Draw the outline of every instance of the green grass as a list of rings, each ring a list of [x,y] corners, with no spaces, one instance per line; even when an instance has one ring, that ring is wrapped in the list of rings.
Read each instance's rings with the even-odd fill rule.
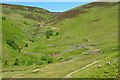
[[[98,77],[102,78],[106,77],[107,78],[117,78],[118,76],[117,72],[118,74],[118,57],[117,59],[118,53],[117,52],[113,52],[115,53],[111,53],[113,54],[108,57],[104,59],[101,59],[103,60],[98,63],[90,67],[76,73],[70,76],[70,77],[79,78],[87,78],[85,77],[90,78],[98,78]],[[112,63],[109,65],[105,64],[108,62],[110,61]],[[98,68],[98,64],[99,65],[103,66],[100,68]],[[89,69],[89,72],[86,73],[86,71],[88,71]]]
[[[53,25],[50,25],[50,23],[43,25],[49,27],[38,26],[45,22],[52,17],[51,13],[42,11],[45,14],[39,14],[35,12],[30,12],[22,10],[13,10],[6,8],[4,10],[12,13],[8,14],[3,13],[3,17],[7,18],[1,23],[3,23],[2,27],[3,33],[2,32],[3,37],[2,40],[3,40],[2,44],[3,44],[2,50],[3,56],[3,64],[5,64],[6,59],[7,61],[8,65],[3,65],[3,71],[7,71],[9,72],[3,72],[3,77],[16,77],[14,76],[26,78],[24,77],[35,78],[62,78],[66,76],[68,74],[89,64],[95,61],[100,60],[102,60],[98,63],[94,64],[94,65],[87,68],[72,75],[70,76],[72,77],[83,78],[97,78],[95,77],[104,78],[113,78],[117,77],[117,71],[118,67],[117,63],[118,53],[118,18],[117,11],[118,6],[117,4],[115,5],[111,3],[112,7],[106,7],[96,6],[89,8],[85,8],[89,12],[80,14],[76,17],[70,18],[66,18],[59,22]],[[19,47],[23,47],[22,48],[21,52],[16,51],[10,46],[5,42],[9,39],[13,39]],[[36,16],[38,16],[43,18],[45,19],[41,22],[33,19],[27,18],[23,15],[29,14],[32,13]],[[57,36],[53,35],[48,39],[46,39],[46,31],[51,30],[59,33]],[[92,53],[87,55],[83,54],[83,52],[88,52],[93,50],[99,50],[103,52],[102,54],[97,53],[93,54]],[[48,63],[48,62],[41,59],[42,57],[47,55],[53,61],[52,63]],[[77,49],[76,45],[80,45],[85,46],[85,48]],[[13,65],[16,59],[20,60],[19,61],[19,65]],[[112,65],[108,66],[107,67],[106,62],[110,60],[111,64]],[[71,10],[81,10],[81,6],[73,9]],[[102,68],[97,68],[100,63],[102,66]],[[25,65],[22,65],[21,61],[25,61]],[[39,71],[35,73],[33,71],[37,69],[39,69]],[[52,27],[57,28],[59,29],[57,30],[53,30]],[[52,54],[57,54],[57,56],[52,56]],[[25,47],[26,42],[28,45],[28,47]],[[33,42],[32,43],[29,39],[33,40]],[[29,62],[33,64],[28,65]],[[11,72],[8,70],[13,70],[13,72]],[[15,38],[16,35],[19,38]],[[46,15],[49,14],[51,15]]]

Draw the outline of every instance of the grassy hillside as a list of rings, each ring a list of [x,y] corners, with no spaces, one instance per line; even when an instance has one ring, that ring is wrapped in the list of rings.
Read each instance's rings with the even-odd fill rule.
[[[120,3],[113,3],[93,2],[95,3],[91,3],[84,5],[78,7],[62,13],[52,13],[42,9],[38,9],[42,12],[40,13],[35,11],[39,8],[34,8],[33,12],[33,7],[31,12],[31,7],[27,7],[7,5],[8,6],[10,6],[10,8],[6,7],[3,6],[3,14],[2,18],[3,28],[2,26],[3,34],[3,43],[2,41],[3,47],[3,77],[22,77],[41,78],[39,77],[46,78],[44,77],[51,78],[55,78],[66,77],[67,75],[68,74],[86,66],[87,65],[92,63],[96,61],[100,61],[95,64],[89,67],[75,73],[68,77],[87,78],[95,77],[106,78],[116,78],[118,74],[117,72],[118,66],[117,62],[118,54],[118,4]],[[29,13],[30,14],[34,14],[34,18],[24,16]],[[42,15],[46,16],[44,19],[38,20],[35,16],[42,17],[43,19]],[[109,66],[105,63],[110,61],[111,63]],[[6,11],[10,11],[12,13],[6,13]],[[98,65],[101,65],[101,68],[98,68]],[[45,14],[49,14],[47,16]]]
[[[26,18],[36,20],[43,21],[44,19],[44,21],[49,19],[50,17],[51,19],[52,13],[44,9],[40,8],[27,6],[17,5],[3,4],[2,5],[3,9],[3,13],[8,14],[14,13],[19,14],[25,17]]]
[[[2,32],[3,30],[2,36],[3,34],[2,38],[3,42],[2,41],[3,47],[2,51],[3,53],[3,66],[13,66],[15,64],[15,60],[19,58],[21,63],[23,62],[23,64],[22,64],[18,64],[21,65],[25,64],[28,65],[30,64],[29,61],[30,60],[33,58],[36,59],[37,61],[37,57],[34,58],[34,56],[30,55],[22,54],[22,49],[28,47],[28,44],[33,42],[35,39],[33,35],[35,34],[36,30],[38,30],[38,28],[42,30],[42,32],[44,32],[41,26],[40,28],[38,24],[43,24],[43,22],[48,20],[49,18],[53,16],[50,12],[43,9],[31,7],[21,6],[13,5],[3,4],[1,5],[2,7],[2,17],[1,15],[2,21]],[[33,14],[29,16],[26,16],[30,14]],[[42,33],[38,33],[41,35],[42,35]],[[37,17],[38,19],[35,18]],[[39,62],[39,57],[38,60]],[[40,30],[39,32],[41,32]],[[27,62],[28,60],[28,64]]]

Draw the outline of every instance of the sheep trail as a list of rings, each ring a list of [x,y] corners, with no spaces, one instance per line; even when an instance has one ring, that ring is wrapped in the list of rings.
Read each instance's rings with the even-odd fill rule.
[[[99,61],[96,61],[87,65],[86,66],[74,71],[68,74],[66,74],[68,75],[64,77],[67,78],[71,76],[73,74],[77,73],[77,72],[82,70],[95,64],[98,62],[102,61],[101,60],[97,60]]]

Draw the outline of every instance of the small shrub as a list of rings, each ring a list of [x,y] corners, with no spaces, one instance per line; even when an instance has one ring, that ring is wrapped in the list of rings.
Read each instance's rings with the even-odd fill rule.
[[[2,20],[6,20],[6,17],[2,17]]]
[[[52,63],[53,61],[53,59],[49,56],[45,55],[47,56],[44,56],[40,59],[46,61],[48,62],[46,63]]]
[[[28,47],[28,44],[26,42],[25,47]]]
[[[84,42],[88,42],[90,40],[87,39],[83,39]]]
[[[46,39],[47,39],[51,38],[49,37],[53,35],[53,31],[51,30],[50,30],[46,32]]]
[[[27,66],[28,66],[32,65],[32,61],[27,61]]]
[[[73,58],[70,57],[65,60],[68,61],[69,61]]]
[[[41,62],[37,62],[36,65],[42,65],[44,63],[40,61]]]
[[[18,46],[15,42],[14,40],[10,39],[6,41],[9,46],[10,46],[17,51],[19,47]]]
[[[58,34],[60,33],[56,32],[55,36],[60,35]]]
[[[34,42],[34,40],[32,39],[28,39],[29,41]]]
[[[20,60],[16,59],[15,58],[14,65],[19,65],[19,61]]]
[[[21,61],[21,65],[25,65],[26,62],[23,60]]]
[[[63,59],[63,58],[62,57],[57,60],[60,61]]]
[[[7,65],[8,63],[8,61],[6,59],[4,64]]]
[[[18,52],[21,52],[22,48],[23,47],[18,47]]]

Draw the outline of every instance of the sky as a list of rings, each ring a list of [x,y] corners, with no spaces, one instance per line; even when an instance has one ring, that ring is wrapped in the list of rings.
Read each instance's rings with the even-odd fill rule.
[[[0,2],[88,2],[95,1],[97,0],[0,0]]]
[[[89,3],[90,2],[5,2],[3,3],[12,4],[21,5],[28,6],[32,6],[46,9],[47,10],[53,12],[63,12],[68,10],[79,6],[82,5]]]

